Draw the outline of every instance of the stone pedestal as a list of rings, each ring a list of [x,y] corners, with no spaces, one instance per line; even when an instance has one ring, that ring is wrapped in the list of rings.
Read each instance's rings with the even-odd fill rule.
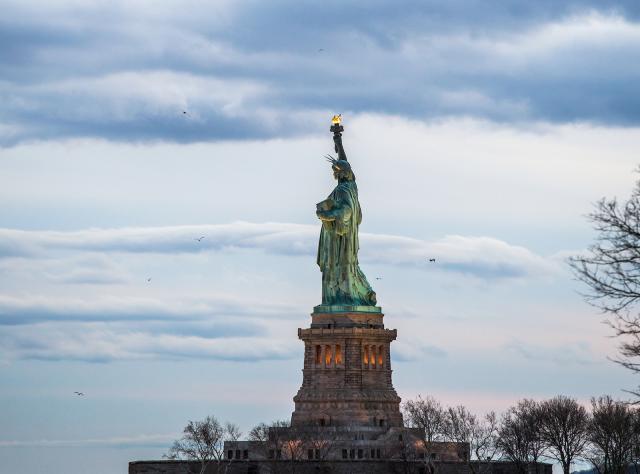
[[[389,428],[403,426],[400,410],[400,399],[392,385],[390,355],[390,342],[396,339],[396,330],[385,329],[383,321],[384,316],[378,307],[341,307],[336,311],[336,307],[315,307],[326,311],[312,313],[311,328],[298,330],[298,336],[305,344],[302,386],[294,398],[295,410],[292,415],[292,427],[312,426],[359,427],[384,431]]]

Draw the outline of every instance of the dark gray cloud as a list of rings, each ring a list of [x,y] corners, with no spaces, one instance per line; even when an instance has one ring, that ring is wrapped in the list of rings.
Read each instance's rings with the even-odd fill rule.
[[[61,1],[53,5],[25,2],[7,2],[0,25],[0,144],[9,145],[28,140],[73,137],[93,137],[124,141],[168,140],[180,142],[277,137],[314,132],[330,111],[400,115],[421,120],[465,116],[519,123],[531,121],[578,122],[637,126],[640,121],[640,100],[634,90],[640,75],[640,7],[636,1],[510,1],[506,2],[454,1],[344,3],[248,2],[203,4],[199,2],[172,3],[146,8],[121,2],[79,7],[76,3]]]

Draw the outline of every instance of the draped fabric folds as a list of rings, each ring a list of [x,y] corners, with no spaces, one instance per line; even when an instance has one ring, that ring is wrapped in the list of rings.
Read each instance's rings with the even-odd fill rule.
[[[359,266],[357,253],[359,248],[358,229],[362,217],[357,188],[355,181],[344,181],[339,183],[327,199],[317,205],[333,220],[323,220],[319,243],[317,261],[322,273],[322,305],[354,305],[376,306],[376,295]]]

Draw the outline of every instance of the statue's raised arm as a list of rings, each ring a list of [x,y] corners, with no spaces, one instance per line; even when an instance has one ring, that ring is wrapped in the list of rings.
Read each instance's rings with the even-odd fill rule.
[[[337,114],[332,119],[332,125],[329,131],[333,132],[334,148],[338,156],[338,160],[347,161],[347,157],[342,143],[342,133],[344,129],[341,123],[341,114]]]

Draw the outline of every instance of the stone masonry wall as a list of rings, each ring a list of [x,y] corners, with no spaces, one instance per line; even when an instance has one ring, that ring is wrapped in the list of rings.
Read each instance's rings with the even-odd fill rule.
[[[324,462],[304,461],[293,463],[289,461],[236,461],[222,465],[219,472],[216,465],[210,465],[205,474],[378,474],[424,474],[426,469],[423,463],[385,460],[360,460],[358,461],[328,461]],[[201,465],[199,462],[181,461],[168,461],[137,461],[129,463],[129,474],[199,474]],[[476,467],[475,471],[479,471],[485,474],[520,474],[513,463],[507,462],[472,462]],[[438,462],[436,474],[471,474],[470,466],[466,463],[458,462]],[[527,474],[552,474],[552,465],[544,463],[532,464],[528,465]]]

